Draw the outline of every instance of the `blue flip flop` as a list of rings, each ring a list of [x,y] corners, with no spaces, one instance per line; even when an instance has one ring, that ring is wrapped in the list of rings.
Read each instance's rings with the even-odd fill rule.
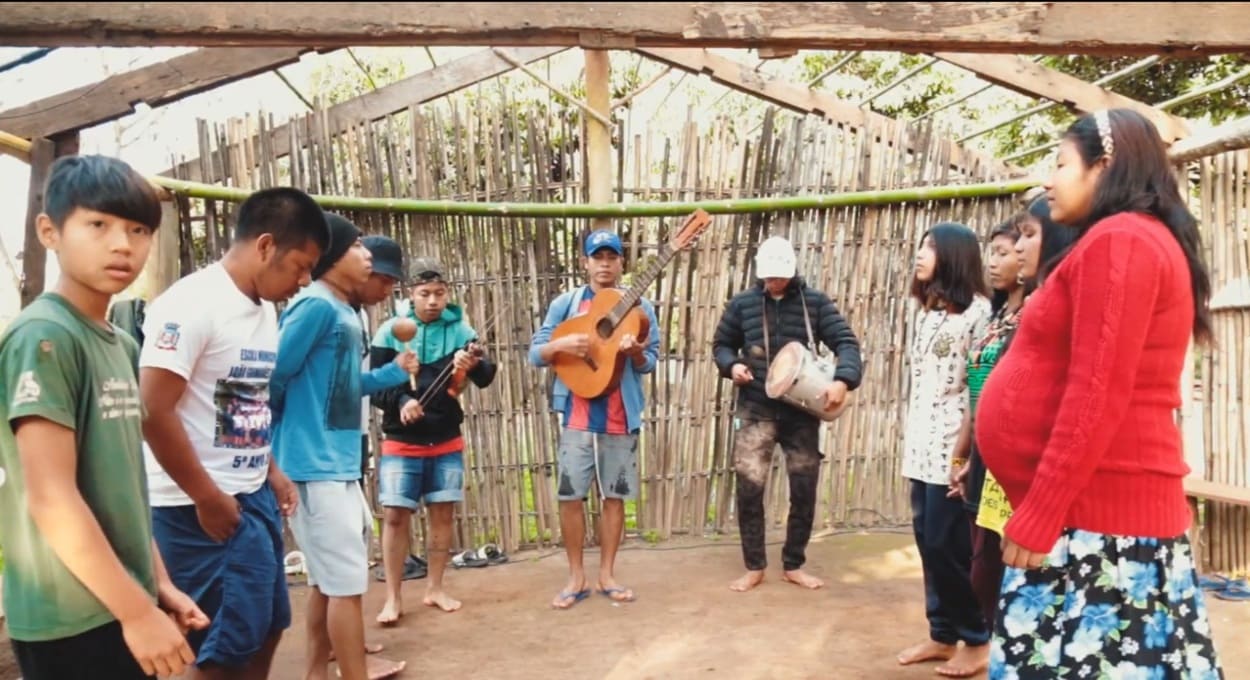
[[[1201,589],[1205,591],[1222,591],[1229,585],[1230,581],[1228,578],[1218,574],[1210,574],[1208,575],[1201,575],[1198,580],[1198,584]]]
[[[1213,593],[1214,596],[1221,599],[1231,601],[1245,601],[1250,600],[1250,585],[1244,580],[1230,580],[1222,590],[1218,590]]]
[[[570,609],[578,603],[590,596],[591,590],[588,588],[578,592],[566,591],[562,591],[559,596],[560,601],[566,600],[573,597],[573,602],[566,607],[559,607],[552,604],[552,609],[563,610]]]
[[[615,603],[628,603],[636,601],[637,597],[629,588],[623,587],[614,587],[597,591]],[[612,596],[615,594],[622,594],[627,592],[631,593],[629,599],[618,599]]]

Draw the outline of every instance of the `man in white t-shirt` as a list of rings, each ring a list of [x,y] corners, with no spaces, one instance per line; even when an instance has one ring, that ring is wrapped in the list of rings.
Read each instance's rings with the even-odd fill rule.
[[[176,282],[148,307],[140,362],[140,388],[147,415],[144,425],[146,463],[155,539],[173,582],[192,597],[213,622],[205,631],[192,631],[187,638],[197,656],[191,678],[266,678],[282,631],[290,625],[291,613],[285,575],[282,515],[291,516],[298,501],[294,487],[272,460],[270,446],[269,379],[277,357],[278,327],[274,303],[288,299],[311,281],[311,271],[329,244],[330,233],[323,211],[307,194],[289,187],[255,192],[240,206],[232,245],[221,260]]]

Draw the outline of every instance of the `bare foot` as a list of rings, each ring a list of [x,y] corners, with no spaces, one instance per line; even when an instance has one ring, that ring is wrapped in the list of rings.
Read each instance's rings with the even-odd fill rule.
[[[764,570],[757,571],[749,571],[744,575],[731,583],[729,587],[732,590],[738,592],[745,592],[750,590],[760,584],[764,579]]]
[[[955,645],[947,645],[930,640],[903,651],[898,657],[898,661],[902,666],[920,662],[934,660],[948,660],[953,657],[957,649]]]
[[[783,580],[810,589],[819,589],[825,584],[819,579],[809,575],[800,570],[788,571],[783,573]]]
[[[437,607],[446,612],[454,612],[461,608],[462,603],[440,590],[438,591],[427,591],[423,601],[426,606]]]
[[[376,622],[384,626],[389,626],[394,624],[403,616],[403,610],[401,601],[388,598],[384,606],[376,618]]]
[[[385,647],[379,643],[371,643],[366,642],[365,647],[365,651],[367,655],[380,653]],[[331,650],[327,660],[333,662],[336,658],[334,652]]]
[[[375,656],[371,656],[366,659],[366,673],[369,680],[383,680],[399,673],[406,667],[406,661],[400,661],[398,662]]]
[[[636,595],[632,589],[620,585],[611,577],[605,578],[601,576],[597,586],[596,591],[605,595],[615,602],[622,603],[632,602],[636,599]]]
[[[935,668],[937,673],[946,677],[961,678],[972,677],[984,671],[988,668],[990,645],[969,646],[965,644],[959,646],[948,662]]]

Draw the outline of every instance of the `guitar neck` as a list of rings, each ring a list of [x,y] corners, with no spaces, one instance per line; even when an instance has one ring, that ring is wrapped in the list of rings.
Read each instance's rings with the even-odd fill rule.
[[[669,242],[665,242],[661,247],[658,257],[651,265],[637,275],[634,283],[611,310],[609,317],[613,326],[619,324],[640,299],[643,292],[650,286],[676,253]]]

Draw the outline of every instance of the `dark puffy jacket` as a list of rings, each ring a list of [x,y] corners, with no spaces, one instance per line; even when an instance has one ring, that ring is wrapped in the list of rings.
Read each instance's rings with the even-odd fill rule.
[[[764,386],[769,364],[783,346],[794,340],[809,345],[803,306],[805,300],[812,327],[812,337],[818,345],[823,342],[838,358],[835,379],[843,382],[852,390],[859,386],[862,376],[862,363],[858,339],[832,301],[823,293],[807,286],[801,277],[794,277],[781,300],[777,300],[768,295],[761,280],[751,288],[735,296],[727,303],[716,331],[713,343],[714,357],[722,377],[729,379],[734,363],[745,363],[753,375],[753,382],[739,387],[737,401],[737,416],[745,418],[772,420],[815,417],[802,410],[767,396]],[[765,356],[764,321],[765,308],[767,312],[770,356]]]

